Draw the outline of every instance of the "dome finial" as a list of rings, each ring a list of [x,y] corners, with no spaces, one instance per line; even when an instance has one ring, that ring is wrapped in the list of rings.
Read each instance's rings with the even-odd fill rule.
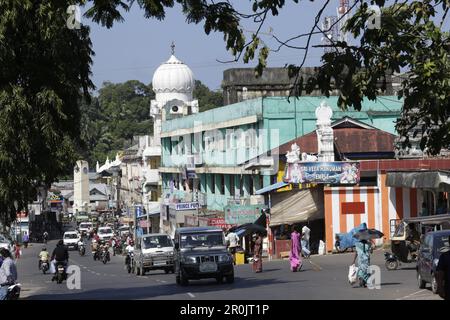
[[[175,45],[173,40],[172,43],[170,47],[171,47],[171,54],[174,55],[175,51]]]

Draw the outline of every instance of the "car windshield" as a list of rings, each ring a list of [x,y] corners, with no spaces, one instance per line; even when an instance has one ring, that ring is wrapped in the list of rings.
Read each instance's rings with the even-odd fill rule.
[[[101,234],[107,234],[112,233],[112,229],[108,228],[106,229],[100,229],[99,232]]]
[[[201,247],[220,246],[224,246],[224,238],[222,233],[206,233],[184,234],[181,235],[181,247],[184,248]]]
[[[85,228],[86,229],[92,227],[92,224],[85,223],[81,223],[80,226],[80,228]]]
[[[143,238],[143,245],[144,249],[157,248],[169,247],[173,247],[173,245],[172,241],[169,236],[162,235],[160,236],[152,236]]]
[[[71,234],[66,234],[64,235],[64,239],[74,239],[78,238],[77,234],[75,233],[69,233]]]
[[[449,239],[449,234],[435,237],[434,241],[434,245],[436,252],[438,255],[442,253],[446,252],[450,250]]]

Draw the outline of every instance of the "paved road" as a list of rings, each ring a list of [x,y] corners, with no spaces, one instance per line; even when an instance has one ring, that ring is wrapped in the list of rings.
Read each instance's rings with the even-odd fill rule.
[[[304,260],[304,267],[301,272],[293,273],[289,271],[289,262],[280,260],[264,262],[263,273],[252,273],[250,265],[240,265],[235,267],[235,284],[217,284],[214,279],[209,280],[191,281],[188,287],[176,286],[174,274],[166,274],[162,271],[153,271],[143,276],[128,274],[124,267],[124,257],[111,257],[111,261],[104,265],[98,261],[94,261],[89,251],[82,257],[75,251],[70,251],[70,263],[81,267],[81,290],[69,290],[65,283],[59,285],[51,281],[51,275],[43,275],[37,268],[37,256],[43,244],[34,244],[23,252],[23,256],[18,262],[19,279],[22,284],[22,299],[147,299],[224,300],[228,299],[247,300],[331,299],[386,299],[423,300],[440,299],[437,295],[433,295],[429,289],[421,290],[417,288],[414,265],[404,265],[401,270],[388,271],[384,268],[383,251],[374,252],[372,263],[381,267],[381,289],[370,290],[366,288],[353,287],[347,283],[348,266],[354,258],[352,254],[317,256],[312,257],[310,262]],[[54,248],[56,242],[50,242],[47,246],[50,251]]]

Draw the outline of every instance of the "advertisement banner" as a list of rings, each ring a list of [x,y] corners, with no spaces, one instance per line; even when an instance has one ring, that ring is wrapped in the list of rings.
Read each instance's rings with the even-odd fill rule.
[[[225,207],[225,220],[226,224],[234,225],[240,225],[246,223],[253,223],[261,214],[261,209],[265,207],[260,205],[230,205]]]
[[[215,227],[228,229],[232,227],[234,225],[228,224],[226,223],[225,218],[210,218],[208,224],[210,225],[208,226],[213,226]]]
[[[360,162],[298,162],[296,163],[289,163],[286,167],[285,174],[282,180],[287,183],[293,183],[297,184],[302,183],[328,184],[339,185],[351,185],[358,184],[360,180]]]

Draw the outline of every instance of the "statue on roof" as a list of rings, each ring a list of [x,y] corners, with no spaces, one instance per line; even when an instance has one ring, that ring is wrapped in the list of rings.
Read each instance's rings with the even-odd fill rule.
[[[295,163],[299,161],[300,161],[300,150],[299,146],[295,143],[291,145],[291,151],[289,151],[286,153],[287,163]]]

